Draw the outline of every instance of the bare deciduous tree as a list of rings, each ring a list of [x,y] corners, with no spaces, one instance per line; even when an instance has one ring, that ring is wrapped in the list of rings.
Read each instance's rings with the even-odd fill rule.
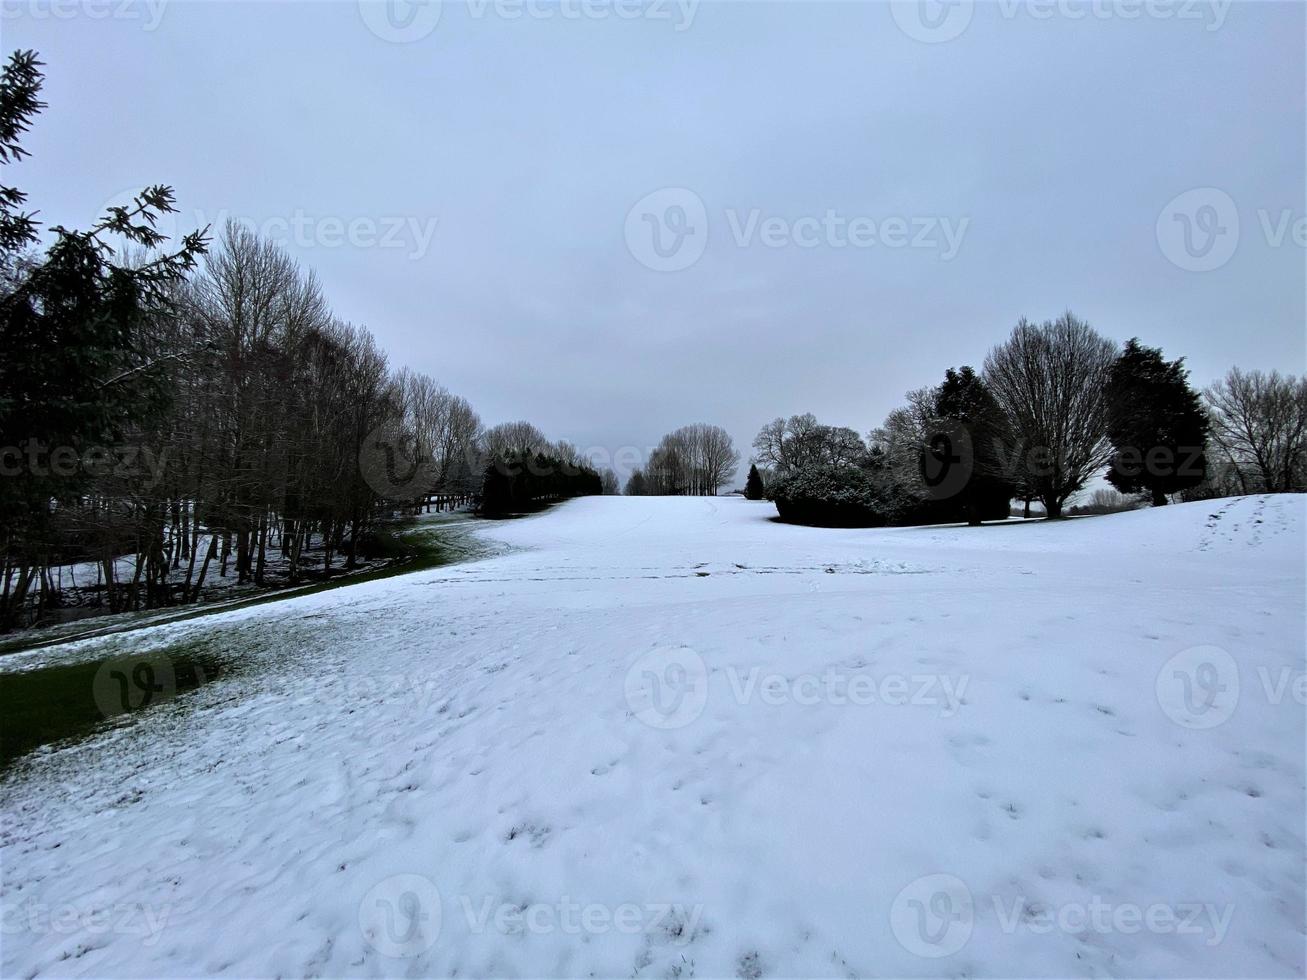
[[[485,431],[483,442],[484,449],[489,456],[500,457],[512,454],[525,456],[549,452],[554,448],[549,439],[534,425],[525,420],[498,424]]]
[[[821,424],[812,413],[806,413],[785,419],[779,417],[766,424],[754,439],[753,445],[756,460],[778,473],[785,473],[811,466],[857,466],[865,460],[866,447],[857,432],[849,428]]]
[[[700,423],[683,427],[663,437],[658,447],[651,454],[643,475],[649,493],[660,495],[714,495],[731,480],[740,461],[740,456],[729,435],[719,426]]]
[[[1036,325],[1022,318],[1008,341],[992,349],[986,359],[984,377],[1007,416],[1018,447],[1019,458],[1015,462],[1012,478],[1028,485],[1050,517],[1060,517],[1065,501],[1106,464],[1112,450],[1106,438],[1105,386],[1117,354],[1116,346],[1069,312],[1055,320]]]
[[[1242,492],[1300,490],[1307,478],[1307,379],[1257,371],[1244,372],[1235,366],[1226,376],[1206,389],[1205,396],[1210,407],[1210,437],[1220,452],[1235,469]]]

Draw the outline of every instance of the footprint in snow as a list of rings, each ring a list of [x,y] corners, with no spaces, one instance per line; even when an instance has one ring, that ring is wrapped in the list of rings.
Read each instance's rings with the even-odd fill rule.
[[[508,843],[520,838],[527,838],[532,848],[541,848],[549,838],[552,832],[551,828],[547,826],[541,827],[531,824],[513,826],[504,836],[504,842]]]

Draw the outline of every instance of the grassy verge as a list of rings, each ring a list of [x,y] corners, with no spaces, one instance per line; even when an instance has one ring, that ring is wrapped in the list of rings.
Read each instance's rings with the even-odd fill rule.
[[[109,643],[103,653],[88,660],[0,672],[0,772],[31,751],[51,743],[88,736],[110,725],[128,723],[159,705],[184,696],[203,685],[248,668],[238,657],[222,654],[213,634],[207,634],[155,649],[136,650],[132,641]],[[30,637],[10,641],[0,652],[47,647],[93,636],[107,636],[334,589],[449,564],[475,556],[478,548],[467,527],[442,527],[441,523],[414,520],[384,529],[367,543],[372,556],[390,559],[383,567],[314,584],[170,614],[121,618],[90,631],[84,629],[32,642]]]
[[[209,651],[203,642],[188,642],[142,654],[116,653],[105,658],[10,673],[0,677],[0,770],[32,750],[45,744],[86,735],[183,695],[228,673],[229,665]]]

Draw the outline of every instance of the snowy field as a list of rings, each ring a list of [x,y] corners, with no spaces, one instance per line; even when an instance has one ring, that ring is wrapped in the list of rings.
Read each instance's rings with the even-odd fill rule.
[[[0,671],[200,642],[243,668],[72,746],[48,747],[0,776],[4,976],[870,977],[889,976],[1097,977],[1302,976],[1304,971],[1304,498],[1252,497],[1063,522],[964,528],[820,530],[774,524],[772,506],[738,499],[589,498],[484,531],[507,549],[495,557],[0,660]]]

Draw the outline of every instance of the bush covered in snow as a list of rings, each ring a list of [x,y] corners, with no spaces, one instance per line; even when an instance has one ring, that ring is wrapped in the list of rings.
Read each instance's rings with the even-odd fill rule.
[[[883,526],[889,522],[894,509],[888,496],[867,471],[853,466],[817,466],[796,471],[774,481],[768,489],[769,496],[775,503],[781,518],[789,522],[822,526],[857,527]]]

